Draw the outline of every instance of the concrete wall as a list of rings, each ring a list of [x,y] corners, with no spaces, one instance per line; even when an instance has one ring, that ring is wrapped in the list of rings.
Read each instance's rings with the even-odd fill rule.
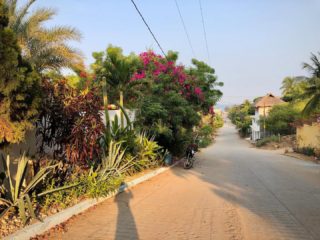
[[[296,134],[297,144],[299,148],[306,147],[310,147],[318,149],[320,149],[320,123],[314,123],[311,125],[305,124],[302,126],[297,128]]]
[[[4,157],[5,159],[7,154],[7,152],[10,156],[10,168],[12,176],[15,177],[15,176],[17,169],[17,165],[19,158],[23,153],[24,152],[29,152],[29,156],[31,156],[35,155],[37,150],[36,145],[37,141],[36,140],[36,130],[34,129],[32,130],[27,132],[25,137],[25,141],[22,142],[18,144],[12,144],[4,150],[0,150],[0,158]],[[4,171],[4,167],[2,161],[0,161],[0,172]]]
[[[272,108],[273,107],[260,107],[256,109],[256,110],[260,116],[265,116],[263,115],[267,116]]]

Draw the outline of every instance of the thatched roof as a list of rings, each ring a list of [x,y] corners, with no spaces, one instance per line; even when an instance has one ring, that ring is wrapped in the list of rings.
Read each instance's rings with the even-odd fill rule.
[[[268,95],[262,97],[255,103],[255,107],[271,107],[278,104],[284,103],[284,101],[270,93],[266,94]]]

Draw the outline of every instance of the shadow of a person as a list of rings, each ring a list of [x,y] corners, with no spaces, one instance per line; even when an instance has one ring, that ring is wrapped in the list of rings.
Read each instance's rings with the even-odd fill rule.
[[[133,193],[129,190],[127,190],[115,196],[115,201],[117,204],[118,209],[117,224],[116,228],[115,240],[137,240],[139,239],[135,221],[129,205],[130,199],[134,198],[133,197]]]

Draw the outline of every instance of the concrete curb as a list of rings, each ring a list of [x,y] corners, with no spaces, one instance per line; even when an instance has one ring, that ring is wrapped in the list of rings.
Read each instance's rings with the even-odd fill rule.
[[[56,214],[50,216],[44,219],[43,222],[38,222],[34,224],[28,226],[4,238],[4,240],[28,240],[32,237],[42,234],[48,230],[66,221],[73,216],[85,211],[90,208],[126,190],[127,189],[139,184],[156,176],[168,170],[180,163],[180,160],[169,167],[162,167],[146,174],[133,180],[128,182],[120,187],[117,191],[110,193],[107,197],[96,199],[90,199],[83,201],[79,203]]]

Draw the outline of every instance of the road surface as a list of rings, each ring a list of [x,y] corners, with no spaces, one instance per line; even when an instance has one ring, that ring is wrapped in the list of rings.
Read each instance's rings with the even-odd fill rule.
[[[63,233],[55,232],[51,235],[51,239],[66,239],[70,240],[91,239],[145,239],[149,240],[158,239],[219,239],[251,239],[255,240],[276,239],[320,239],[320,166],[316,164],[281,155],[277,152],[252,148],[247,142],[239,138],[234,127],[227,123],[220,131],[215,143],[197,155],[195,166],[192,170],[187,170],[177,167],[135,187],[130,190],[104,202],[95,208],[77,217],[66,225],[67,232]]]

